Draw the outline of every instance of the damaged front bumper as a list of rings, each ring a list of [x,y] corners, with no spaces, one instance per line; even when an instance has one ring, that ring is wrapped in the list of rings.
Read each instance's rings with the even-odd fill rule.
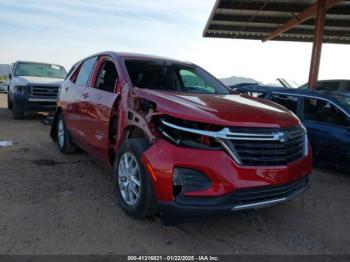
[[[305,177],[287,184],[276,186],[264,186],[251,189],[237,190],[231,193],[225,194],[224,196],[212,198],[208,197],[195,198],[187,197],[176,198],[173,202],[163,202],[159,203],[160,209],[162,213],[166,213],[167,216],[173,217],[206,215],[225,214],[238,211],[264,208],[287,202],[307,190],[310,186],[308,176]]]
[[[203,150],[180,147],[172,144],[160,138],[156,143],[149,148],[142,156],[143,163],[151,177],[155,193],[160,207],[162,211],[170,214],[187,215],[226,213],[247,209],[253,209],[265,207],[288,201],[306,190],[309,186],[308,176],[312,170],[312,158],[310,153],[306,156],[284,166],[242,166],[238,164],[226,153],[220,150]],[[174,181],[173,176],[175,168],[181,168],[195,170],[203,174],[211,181],[210,186],[205,189],[197,191],[189,191],[176,195],[174,191]]]

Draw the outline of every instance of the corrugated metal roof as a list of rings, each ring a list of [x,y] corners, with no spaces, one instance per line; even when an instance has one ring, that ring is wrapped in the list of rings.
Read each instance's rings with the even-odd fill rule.
[[[203,33],[204,37],[243,39],[249,39],[262,40],[275,30],[279,28],[291,19],[296,17],[303,10],[315,2],[315,0],[276,0],[272,1],[256,0],[217,0]],[[326,20],[324,38],[324,42],[329,43],[350,44],[350,0],[346,0],[329,9],[327,13]],[[281,34],[272,40],[289,41],[312,42],[315,22],[315,16],[306,21]]]

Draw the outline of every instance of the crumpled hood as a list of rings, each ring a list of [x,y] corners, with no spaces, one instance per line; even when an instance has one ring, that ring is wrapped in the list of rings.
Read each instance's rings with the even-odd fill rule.
[[[13,80],[14,85],[19,85],[38,84],[61,85],[60,84],[65,80],[58,78],[41,77],[29,76],[16,76],[18,77],[13,77],[12,82]]]
[[[297,125],[300,121],[293,113],[281,106],[269,101],[261,99],[253,98],[243,95],[238,94],[220,95],[196,94],[177,92],[159,91],[134,88],[135,96],[146,99],[155,103],[157,107],[157,111],[175,117],[188,120],[225,126],[248,127],[288,127]]]

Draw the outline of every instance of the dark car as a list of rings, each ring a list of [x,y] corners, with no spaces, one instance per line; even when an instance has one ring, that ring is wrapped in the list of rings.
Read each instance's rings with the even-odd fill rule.
[[[314,91],[295,89],[268,88],[260,86],[250,86],[236,89],[236,91],[250,95],[256,96],[270,100],[284,106],[297,115],[308,130],[308,135],[313,151],[315,161],[334,166],[338,166],[346,170],[350,170],[350,95],[347,93],[320,91]]]
[[[227,213],[245,209],[261,208],[287,201],[308,188],[308,177],[312,169],[312,159],[305,130],[296,117],[283,107],[265,100],[244,97],[231,91],[219,81],[199,66],[189,63],[153,56],[108,52],[94,55],[82,60],[75,65],[62,85],[58,97],[58,106],[54,119],[51,134],[62,153],[72,153],[77,146],[99,159],[113,170],[117,198],[122,208],[129,214],[138,218],[149,216],[160,210],[162,215],[173,218],[184,214],[204,214]]]
[[[325,91],[336,92],[349,92],[350,94],[350,80],[340,79],[342,80],[322,80],[318,81],[316,85],[315,90]],[[305,83],[305,84],[297,88],[302,89],[308,89],[308,83]]]

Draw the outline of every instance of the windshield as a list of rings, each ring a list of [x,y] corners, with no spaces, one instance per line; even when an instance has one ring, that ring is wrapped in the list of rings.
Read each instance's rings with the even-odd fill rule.
[[[21,62],[16,65],[16,70],[15,68],[14,76],[35,76],[40,77],[57,78],[64,79],[66,75],[66,70],[61,66],[50,64],[35,63]]]
[[[176,91],[192,93],[209,94],[229,94],[229,90],[222,84],[208,73],[199,67],[192,65],[185,65],[162,60],[126,60],[125,64],[131,80],[134,85],[140,88],[168,91]]]

